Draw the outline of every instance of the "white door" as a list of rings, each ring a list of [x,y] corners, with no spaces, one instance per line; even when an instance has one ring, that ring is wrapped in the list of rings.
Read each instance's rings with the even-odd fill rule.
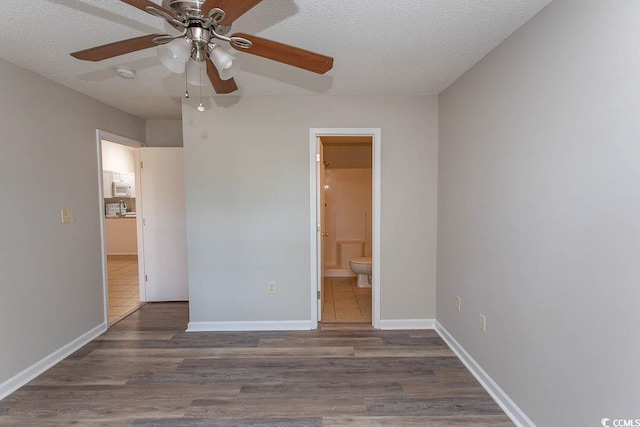
[[[141,190],[143,229],[145,288],[146,301],[188,301],[186,229],[186,210],[184,176],[183,149],[175,147],[168,148],[151,147],[140,148],[141,174]]]

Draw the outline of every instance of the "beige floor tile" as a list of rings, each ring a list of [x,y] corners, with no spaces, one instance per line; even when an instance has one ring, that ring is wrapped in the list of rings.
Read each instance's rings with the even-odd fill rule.
[[[120,307],[111,307],[109,311],[110,315],[121,316],[126,314],[133,309],[131,308],[133,307],[124,307],[118,306]]]
[[[134,299],[125,299],[117,305],[112,306],[115,307],[119,307],[134,308],[139,306],[140,302]]]
[[[139,299],[139,292],[138,271],[137,256],[108,256],[108,262],[107,266],[108,276],[109,302],[109,323],[111,325],[120,320],[136,308],[142,305]]]
[[[341,323],[371,323],[372,318],[371,309],[371,289],[367,289],[357,288],[355,278],[325,278],[323,282],[323,302],[322,323],[336,322]]]
[[[109,301],[109,307],[121,305],[127,302],[129,300],[126,298],[110,298]]]
[[[110,298],[121,299],[125,299],[129,297],[130,295],[130,291],[115,291],[110,289],[109,292],[109,296]]]

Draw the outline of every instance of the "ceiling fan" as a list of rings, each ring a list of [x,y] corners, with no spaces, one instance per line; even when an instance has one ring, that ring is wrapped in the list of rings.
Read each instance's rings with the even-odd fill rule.
[[[81,60],[100,61],[128,53],[158,46],[158,55],[162,63],[170,70],[177,73],[187,72],[187,82],[201,86],[207,83],[201,79],[203,68],[217,94],[232,93],[238,89],[233,77],[238,68],[234,63],[235,57],[221,47],[220,42],[229,43],[234,49],[269,59],[323,75],[333,67],[333,58],[288,45],[244,33],[235,33],[228,37],[233,22],[263,0],[163,0],[161,6],[148,0],[119,0],[157,17],[164,19],[181,33],[175,36],[159,34],[153,34],[120,41],[72,53],[73,57]]]

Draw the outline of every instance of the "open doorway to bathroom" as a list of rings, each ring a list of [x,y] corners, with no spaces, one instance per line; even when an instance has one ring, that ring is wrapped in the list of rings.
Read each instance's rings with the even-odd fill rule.
[[[372,136],[320,136],[321,163],[320,167],[321,201],[320,211],[322,228],[321,238],[322,256],[322,305],[321,322],[326,323],[372,323],[372,288],[371,284],[372,236],[372,209],[373,191]]]
[[[371,274],[365,276],[366,283],[371,283],[370,298],[371,317],[367,323],[375,328],[380,328],[380,293],[381,288],[380,265],[381,157],[382,147],[381,128],[311,128],[309,133],[310,155],[310,191],[311,293],[311,323],[317,327],[331,318],[330,312],[323,317],[323,304],[326,295],[326,304],[336,303],[335,294],[332,302],[331,296],[326,294],[334,291],[333,286],[341,284],[350,287],[356,277],[348,263],[342,260],[349,257],[348,252],[356,249],[358,245],[350,246],[348,240],[363,240],[360,251],[363,258],[367,249],[366,223],[362,228],[362,232],[356,239],[342,238],[339,228],[332,232],[330,223],[327,230],[325,211],[325,185],[326,171],[325,161],[331,166],[331,158],[324,160],[324,140],[327,145],[340,145],[338,140],[331,137],[352,138],[344,140],[346,145],[359,143],[369,147],[370,156],[363,162],[370,168],[371,208],[368,222],[371,226],[369,234],[371,255],[370,268]],[[333,268],[325,268],[324,241],[328,239],[343,240],[344,251],[338,252],[338,241],[334,250],[328,248],[328,266]],[[362,297],[358,300],[358,296],[353,292],[357,308],[363,307],[365,316],[368,311]],[[326,269],[329,273],[329,282],[332,289],[323,289]],[[336,170],[338,165],[341,160],[335,160],[333,166]],[[336,310],[334,323],[340,321]],[[363,321],[361,316],[357,321]],[[324,324],[329,327],[333,324]]]

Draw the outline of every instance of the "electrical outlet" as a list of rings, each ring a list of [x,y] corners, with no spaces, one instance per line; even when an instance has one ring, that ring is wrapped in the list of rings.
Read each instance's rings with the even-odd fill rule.
[[[65,208],[61,209],[61,218],[62,224],[75,222],[74,221],[74,209],[72,208]]]
[[[487,320],[485,315],[484,314],[480,314],[480,329],[484,332],[486,332],[486,324]]]
[[[456,296],[455,299],[455,308],[457,312],[460,312],[461,310],[461,298],[460,296]]]
[[[276,292],[276,287],[275,282],[271,281],[267,283],[267,292],[270,294],[275,294]]]

